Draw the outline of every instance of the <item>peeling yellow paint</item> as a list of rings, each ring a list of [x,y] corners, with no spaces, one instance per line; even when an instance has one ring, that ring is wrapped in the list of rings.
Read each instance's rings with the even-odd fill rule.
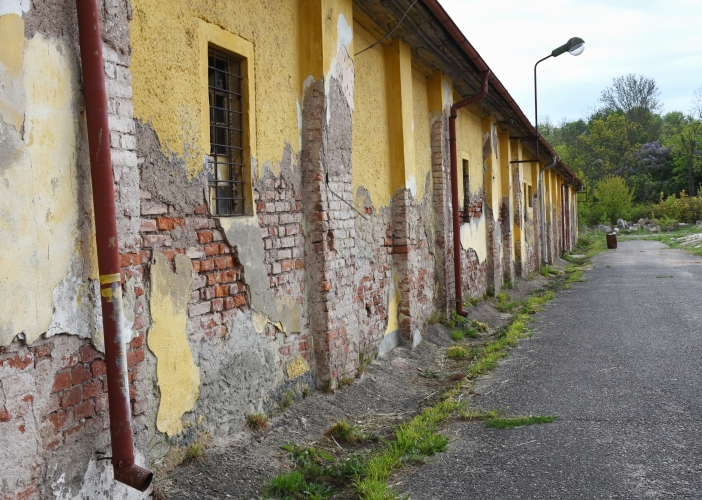
[[[387,312],[388,318],[388,323],[386,328],[385,335],[393,332],[399,329],[399,316],[398,318],[399,311],[400,295],[397,286],[397,275],[393,273],[395,283],[390,292],[390,294]]]
[[[280,321],[275,321],[271,320],[268,316],[260,312],[254,311],[252,317],[252,323],[256,332],[260,334],[264,333],[265,327],[269,323],[274,325],[279,331],[285,332],[285,329],[283,325]]]
[[[198,369],[194,362],[186,336],[187,306],[192,291],[193,275],[192,264],[189,258],[183,255],[176,255],[176,273],[171,272],[167,259],[162,253],[156,252],[151,269],[151,301],[150,306],[153,323],[148,333],[147,340],[148,346],[157,358],[156,370],[160,395],[160,400],[156,422],[158,430],[172,436],[182,431],[181,417],[186,412],[192,409],[199,395],[200,377]]]
[[[22,87],[26,93],[24,116],[24,138],[20,138],[14,127],[0,124],[0,137],[14,149],[7,165],[0,165],[0,243],[0,269],[4,270],[0,285],[0,345],[8,345],[17,334],[24,333],[27,343],[31,343],[49,328],[53,312],[53,291],[62,281],[79,246],[79,207],[75,150],[80,128],[78,120],[78,89],[77,69],[65,41],[47,39],[38,34],[24,44],[23,69],[12,83]],[[5,157],[8,151],[0,151],[0,160]],[[13,16],[2,16],[5,23]],[[28,145],[23,141],[31,137]]]
[[[487,255],[487,228],[484,214],[478,219],[472,219],[470,222],[461,224],[460,231],[460,235],[461,245],[464,250],[473,249],[476,253],[480,263],[485,262]]]
[[[287,373],[289,378],[292,379],[296,378],[309,371],[310,367],[300,355],[298,358],[290,363],[287,367]]]
[[[22,83],[24,40],[24,20],[16,14],[0,15],[0,34],[2,34],[2,43],[0,43],[0,90],[0,113],[4,122],[13,125],[18,133],[20,132],[24,119],[24,89]]]
[[[456,121],[456,129],[458,158],[460,163],[458,166],[459,172],[459,206],[463,206],[464,200],[463,177],[463,170],[462,160],[467,160],[469,165],[470,193],[476,195],[484,186],[484,180],[482,150],[482,138],[481,119],[472,112],[471,107],[459,109]]]
[[[252,82],[256,92],[248,108],[256,113],[256,136],[248,132],[259,172],[265,163],[270,162],[273,172],[277,175],[286,142],[296,151],[298,146],[298,125],[296,105],[300,91],[297,46],[297,2],[282,2],[274,0],[240,0],[235,8],[225,0],[176,0],[168,2],[157,0],[132,0],[133,18],[130,24],[134,114],[137,119],[151,124],[157,134],[164,154],[184,159],[190,176],[202,169],[202,156],[209,153],[209,147],[202,146],[209,140],[209,131],[202,130],[203,116],[209,112],[202,104],[201,59],[201,22],[219,26],[223,30],[255,45],[256,64]]]
[[[384,51],[380,45],[365,52],[355,60],[355,108],[353,117],[352,132],[353,145],[352,152],[353,175],[352,180],[353,192],[358,194],[358,188],[363,186],[369,193],[372,205],[377,209],[388,206],[393,194],[390,183],[390,156],[388,144],[388,112],[387,108]],[[358,40],[358,45],[368,47],[375,41],[359,24],[354,24],[354,35]]]
[[[421,73],[415,70],[412,72],[413,108],[413,131],[415,164],[416,184],[416,199],[419,204],[423,201],[425,194],[426,180],[432,169],[431,156],[430,113],[428,99],[428,91],[427,78]]]

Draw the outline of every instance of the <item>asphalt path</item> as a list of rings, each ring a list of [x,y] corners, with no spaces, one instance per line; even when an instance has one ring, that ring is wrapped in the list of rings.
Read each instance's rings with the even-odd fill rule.
[[[452,440],[447,451],[402,478],[395,488],[413,499],[589,499],[702,498],[702,259],[651,241],[619,241],[619,248],[594,257],[592,269],[585,273],[585,281],[559,293],[530,326],[534,328],[532,338],[522,340],[498,369],[478,382],[469,404],[475,408],[500,410],[512,415],[558,415],[555,423],[502,430],[484,428],[483,423],[454,423],[446,430]]]

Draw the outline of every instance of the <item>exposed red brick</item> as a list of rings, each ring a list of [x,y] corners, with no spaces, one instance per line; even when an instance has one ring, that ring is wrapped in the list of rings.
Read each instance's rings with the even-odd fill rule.
[[[156,217],[156,225],[159,231],[169,231],[173,230],[177,226],[184,226],[185,222],[183,218],[179,217],[175,218],[165,217]]]
[[[220,253],[220,244],[216,243],[209,243],[204,245],[204,250],[206,255],[209,256],[216,255]]]
[[[208,243],[213,241],[213,235],[212,231],[208,230],[203,230],[205,231],[198,231],[197,236],[198,234],[198,242],[202,244],[204,243]]]
[[[130,347],[133,349],[140,347],[143,345],[145,336],[143,332],[136,337],[130,341]]]
[[[281,355],[288,356],[290,353],[290,349],[291,349],[289,345],[287,345],[280,348],[279,351]]]
[[[104,361],[100,360],[96,361],[91,364],[91,371],[94,377],[98,377],[103,375],[106,374],[106,365]]]
[[[218,286],[214,287],[215,297],[225,297],[229,295],[229,289],[230,287],[226,285],[222,286]]]
[[[28,500],[33,499],[40,498],[38,487],[33,484],[18,492],[14,498],[17,500]]]
[[[74,368],[71,372],[71,377],[72,385],[80,384],[91,379],[92,377],[90,370],[83,365],[79,365]]]
[[[102,357],[102,354],[93,347],[93,346],[89,344],[81,347],[80,351],[81,361],[84,362],[89,362],[95,359]]]
[[[5,409],[0,409],[0,422],[7,422],[11,420],[11,414]]]
[[[136,253],[130,253],[126,254],[120,254],[120,267],[126,267],[133,266],[141,264],[141,258],[140,254]]]
[[[40,358],[47,357],[51,356],[51,351],[53,347],[53,344],[49,345],[46,345],[37,347],[34,351],[34,357],[36,358]]]
[[[0,361],[0,367],[4,366],[8,366],[19,370],[23,370],[29,366],[33,364],[34,358],[32,352],[24,355],[16,355],[9,358],[4,359]]]
[[[71,389],[64,391],[61,397],[61,408],[67,408],[73,406],[81,402],[82,398],[82,390],[81,386],[76,386]]]
[[[211,310],[214,312],[222,311],[223,309],[223,300],[222,298],[218,298],[211,301]]]
[[[246,303],[246,297],[242,294],[240,294],[233,297],[235,307],[239,307],[245,305]]]
[[[83,385],[82,395],[84,399],[90,399],[95,397],[103,392],[103,382],[100,380],[94,380]]]
[[[197,273],[199,273],[201,270],[201,263],[200,261],[192,260],[193,270]]]
[[[233,297],[232,297],[229,296],[224,298],[224,309],[231,309],[235,307],[235,302]]]
[[[80,420],[91,417],[95,414],[95,406],[93,401],[86,401],[81,404],[74,407],[73,412],[74,416],[74,420]]]
[[[130,350],[127,354],[127,358],[128,366],[132,366],[142,362],[145,358],[144,349],[137,349],[135,350]]]
[[[51,391],[52,393],[59,392],[68,388],[71,386],[71,376],[70,372],[65,372],[63,373],[59,373],[55,376],[53,385]]]
[[[204,260],[200,262],[200,270],[203,271],[210,271],[214,270],[214,264],[213,260]]]
[[[56,432],[63,426],[68,419],[69,413],[63,411],[59,411],[49,416],[48,420],[52,425]]]
[[[208,213],[207,212],[207,206],[206,203],[195,208],[194,213],[199,215]]]
[[[233,267],[233,259],[230,255],[226,257],[222,257],[214,259],[215,268],[218,269],[223,269]]]

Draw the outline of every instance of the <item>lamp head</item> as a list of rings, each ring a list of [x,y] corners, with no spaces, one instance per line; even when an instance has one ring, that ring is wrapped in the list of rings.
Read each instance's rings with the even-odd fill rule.
[[[581,54],[584,50],[584,40],[578,37],[573,37],[565,44],[553,50],[551,54],[553,57],[557,57],[565,52],[568,52],[572,55],[577,56]]]

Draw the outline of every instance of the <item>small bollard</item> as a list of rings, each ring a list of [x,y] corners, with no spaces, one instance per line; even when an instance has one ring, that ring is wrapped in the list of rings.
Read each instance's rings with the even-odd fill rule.
[[[613,234],[608,234],[606,235],[607,247],[609,249],[616,249],[617,247],[617,237],[616,233],[611,233]]]

